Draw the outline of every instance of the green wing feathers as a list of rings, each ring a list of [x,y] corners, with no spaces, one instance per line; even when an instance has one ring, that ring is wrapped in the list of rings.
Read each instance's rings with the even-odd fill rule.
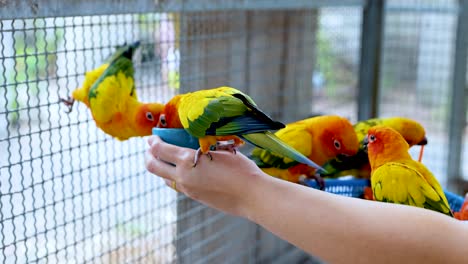
[[[258,167],[263,168],[272,168],[287,169],[292,167],[298,164],[298,162],[282,156],[277,155],[265,149],[260,148],[256,147],[258,148],[253,149],[251,155],[248,157],[251,159],[255,162]]]
[[[126,91],[118,90],[114,92],[123,92],[128,95],[136,99],[137,99],[136,91],[135,86],[133,81],[134,73],[134,69],[132,59],[133,54],[135,49],[139,46],[139,42],[136,42],[130,45],[125,45],[121,47],[109,58],[107,60],[110,64],[100,77],[95,81],[90,89],[89,94],[89,99],[97,97],[101,85],[105,79],[112,76],[116,76],[120,73],[122,73],[127,77],[132,79],[132,84],[122,84],[120,89],[124,88]],[[112,86],[108,89],[119,89],[119,87]],[[108,95],[107,91],[105,94]]]
[[[208,103],[202,103],[203,109],[199,109],[196,105],[190,111],[202,113],[193,119],[189,118],[187,130],[193,135],[197,137],[202,137],[206,135],[216,135],[220,136],[245,134],[259,132],[269,130],[276,130],[284,127],[284,124],[274,121],[258,109],[253,102],[242,94],[236,94],[236,96],[232,96],[225,92],[224,95],[216,97],[206,97],[201,100],[208,100]],[[193,116],[190,113],[186,116]]]
[[[307,165],[315,168],[319,170],[323,170],[319,165],[312,161],[302,154],[287,144],[271,132],[266,132],[262,133],[255,133],[242,135],[241,137],[256,146],[267,150],[271,152],[276,153],[290,159]]]

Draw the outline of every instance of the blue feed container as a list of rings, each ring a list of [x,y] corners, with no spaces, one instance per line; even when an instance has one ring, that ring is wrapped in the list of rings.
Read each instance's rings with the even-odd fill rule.
[[[344,180],[334,179],[325,179],[325,191],[336,194],[345,196],[354,197],[362,197],[364,192],[364,188],[370,186],[370,181],[366,179],[348,179]],[[462,205],[464,201],[464,198],[448,191],[444,191],[452,211],[456,212],[460,210]],[[305,184],[310,187],[318,189],[318,186],[314,179],[306,179]]]
[[[199,144],[198,139],[194,137],[189,134],[183,129],[161,128],[153,128],[152,132],[153,134],[158,136],[164,141],[168,143],[176,145],[182,147],[197,149],[199,148]]]

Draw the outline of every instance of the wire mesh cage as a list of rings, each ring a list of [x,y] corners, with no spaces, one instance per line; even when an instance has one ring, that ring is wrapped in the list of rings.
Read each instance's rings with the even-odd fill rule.
[[[0,262],[5,263],[221,263],[272,263],[312,261],[310,256],[247,220],[226,215],[174,192],[144,169],[143,155],[148,145],[142,137],[120,142],[99,130],[85,105],[79,104],[68,114],[60,99],[82,84],[86,72],[100,65],[116,46],[140,40],[141,45],[134,59],[138,97],[145,101],[166,102],[177,93],[228,85],[244,90],[273,118],[288,122],[319,114],[340,114],[356,122],[370,100],[381,107],[377,114],[383,116],[395,115],[414,116],[426,126],[431,141],[424,159],[445,187],[450,169],[461,178],[468,177],[467,147],[462,148],[462,137],[466,132],[466,106],[461,100],[453,100],[455,91],[465,87],[466,69],[466,45],[458,44],[461,20],[466,21],[465,1],[386,1],[380,7],[384,25],[371,30],[382,30],[381,45],[368,36],[377,35],[362,29],[374,21],[375,1],[154,1],[139,0],[134,6],[108,0],[100,2],[65,1],[54,6],[47,1],[8,3],[1,9],[0,30]],[[371,58],[367,44],[379,46],[380,56]],[[364,93],[368,87],[379,90],[379,95],[371,100]],[[377,76],[377,82],[363,80],[362,74]],[[461,149],[452,154],[445,145],[458,145]],[[366,67],[369,61],[378,63],[370,73]],[[457,70],[464,63],[461,81]],[[454,119],[453,113],[460,110],[464,114]]]

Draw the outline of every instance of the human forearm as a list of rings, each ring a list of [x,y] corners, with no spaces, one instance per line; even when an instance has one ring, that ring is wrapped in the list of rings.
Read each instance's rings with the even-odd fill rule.
[[[408,262],[432,261],[436,262],[448,262],[452,258],[458,262],[463,256],[463,250],[456,250],[468,243],[467,238],[468,230],[464,225],[441,214],[418,208],[373,202],[357,199],[352,199],[314,190],[309,188],[268,177],[258,177],[255,186],[251,187],[253,196],[246,212],[248,218],[308,252],[332,263],[344,262],[348,263],[352,260],[359,263]]]
[[[240,152],[237,156],[225,151],[216,151],[212,153],[213,161],[203,155],[195,168],[193,164],[194,150],[180,148],[163,142],[157,137],[153,137],[149,139],[150,148],[146,155],[146,166],[149,171],[165,179],[167,184],[174,187],[177,182],[177,189],[192,198],[230,214],[244,216],[261,225],[283,238],[312,254],[316,255],[331,263],[383,263],[387,262],[398,263],[468,263],[466,248],[468,244],[468,226],[439,213],[417,208],[355,199],[334,195],[270,177],[261,172],[257,166]]]

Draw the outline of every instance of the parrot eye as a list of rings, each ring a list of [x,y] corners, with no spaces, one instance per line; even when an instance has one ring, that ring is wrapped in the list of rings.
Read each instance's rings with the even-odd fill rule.
[[[334,145],[337,150],[340,150],[341,148],[341,143],[337,140],[335,138],[334,143]]]
[[[374,142],[376,138],[375,139],[375,135],[371,134],[369,137],[369,140],[370,142]]]
[[[152,113],[150,112],[146,112],[146,118],[150,121],[154,121],[154,118]]]
[[[165,127],[167,126],[166,119],[164,114],[161,114],[160,117],[159,122],[161,126]]]

